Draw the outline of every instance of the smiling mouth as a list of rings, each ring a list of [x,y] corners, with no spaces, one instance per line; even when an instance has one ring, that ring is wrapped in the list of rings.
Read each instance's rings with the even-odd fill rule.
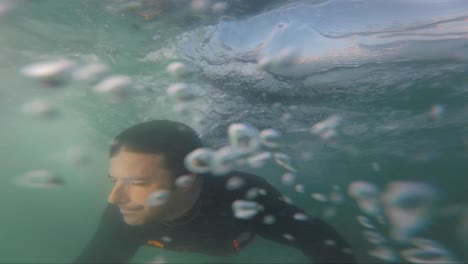
[[[138,209],[120,209],[120,212],[126,214],[126,213],[130,213],[140,210]]]

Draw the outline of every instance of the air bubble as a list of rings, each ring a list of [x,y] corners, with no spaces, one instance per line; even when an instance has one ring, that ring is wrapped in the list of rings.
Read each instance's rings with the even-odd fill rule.
[[[226,146],[221,148],[215,152],[212,161],[212,165],[211,172],[215,175],[224,175],[232,171],[237,162],[241,155],[241,153],[238,149],[237,147],[231,146]]]
[[[167,70],[173,77],[178,78],[182,78],[187,77],[190,73],[191,72],[190,70],[184,63],[180,62],[173,62],[167,66]]]
[[[254,188],[250,188],[247,192],[246,191],[245,198],[249,200],[253,200],[257,198],[259,194],[259,188],[257,187],[252,187]]]
[[[267,195],[267,191],[264,189],[259,188],[258,191],[259,194],[262,195]]]
[[[272,215],[268,215],[264,216],[264,217],[262,221],[264,224],[269,225],[274,224],[276,222],[276,218]]]
[[[441,248],[427,248],[425,249],[411,249],[400,251],[403,258],[412,263],[430,264],[434,263],[461,263],[457,262],[452,254],[446,250]]]
[[[308,217],[303,213],[295,213],[293,216],[294,219],[300,221],[304,221],[308,220]]]
[[[197,96],[193,88],[187,84],[185,83],[175,83],[170,86],[167,91],[168,95],[180,101],[185,102],[194,100]]]
[[[337,136],[337,134],[335,130],[326,130],[326,131],[320,134],[320,136],[323,140],[327,140]]]
[[[164,204],[168,201],[170,195],[170,191],[166,190],[159,190],[150,194],[147,200],[149,205],[155,207],[160,206]]]
[[[163,236],[161,239],[163,242],[168,243],[172,242],[172,238],[168,236]]]
[[[446,111],[446,105],[438,104],[432,106],[430,111],[431,117],[435,120],[442,118]]]
[[[56,61],[51,61],[34,64],[24,67],[22,71],[21,71],[25,76],[37,79],[47,85],[52,86],[57,86],[62,84],[66,82],[68,78],[68,72],[77,64],[73,61],[67,60],[60,60]]]
[[[86,81],[86,80],[90,81],[94,81],[98,78],[97,77],[107,72],[108,71],[108,67],[103,64],[98,63],[94,64],[89,64],[81,67],[74,71],[72,74],[73,79],[77,80],[78,81]]]
[[[281,134],[277,131],[273,129],[269,129],[261,131],[259,136],[261,144],[269,148],[275,148],[279,147],[279,143],[278,142],[281,137]]]
[[[202,13],[207,12],[210,7],[210,0],[192,0],[191,3],[191,7],[192,11],[196,12],[200,12]]]
[[[223,1],[224,2],[217,2],[213,4],[211,8],[213,13],[218,14],[222,14],[227,10],[229,6],[228,3]]]
[[[363,233],[366,240],[375,245],[382,245],[387,243],[387,239],[381,234],[377,232],[365,230]]]
[[[325,132],[329,130],[333,130],[338,126],[342,119],[341,116],[337,115],[333,115],[328,118],[324,120],[313,125],[310,131],[315,134],[320,134]]]
[[[32,117],[37,117],[47,119],[53,119],[57,117],[59,112],[57,107],[52,103],[45,99],[36,99],[32,101],[27,103],[22,106],[21,111],[24,115]]]
[[[296,192],[300,193],[304,193],[304,185],[300,184],[296,184],[294,188]]]
[[[369,250],[369,255],[388,262],[394,262],[398,260],[398,256],[396,252],[391,249],[391,248],[383,246],[380,246],[375,249],[370,251]]]
[[[283,237],[284,238],[289,241],[293,241],[295,239],[294,236],[290,235],[292,234],[286,233],[282,235]]]
[[[253,201],[237,200],[232,203],[232,209],[236,218],[243,219],[250,219],[257,215],[259,212],[263,210],[263,206]]]
[[[175,185],[179,188],[187,188],[193,184],[194,180],[194,176],[190,175],[183,175],[176,178]]]
[[[296,180],[296,176],[294,174],[290,173],[286,173],[282,175],[281,180],[282,184],[285,185],[290,185],[294,184],[295,180]]]
[[[22,187],[31,188],[46,189],[55,188],[59,187],[63,185],[63,181],[58,177],[51,172],[47,170],[34,170],[20,175],[14,178],[13,182],[17,185]]]
[[[338,126],[342,119],[341,116],[337,115],[333,115],[328,118],[322,121],[317,123],[311,127],[310,131],[311,133],[319,135],[322,139],[327,140],[337,135],[335,130],[337,126]]]
[[[328,200],[328,199],[324,194],[318,193],[312,193],[310,194],[311,198],[312,198],[318,201],[323,202],[327,202]]]
[[[352,183],[348,186],[348,191],[349,195],[355,199],[358,204],[359,208],[366,214],[376,216],[380,214],[382,210],[380,200],[380,194],[378,189],[376,185],[368,182],[357,181]]]
[[[291,164],[291,160],[289,156],[283,153],[274,153],[273,156],[274,159],[277,164],[289,171],[293,172],[297,172],[297,171]]]
[[[242,178],[234,176],[236,177],[230,177],[226,184],[226,189],[230,191],[236,190],[243,187],[245,183],[245,180]]]
[[[214,151],[211,150],[206,148],[200,148],[193,151],[186,156],[184,162],[186,168],[191,171],[195,173],[206,173],[210,171],[211,169],[212,164],[214,156]]]
[[[367,217],[363,216],[357,216],[357,219],[360,224],[365,227],[371,229],[375,229],[375,227],[370,221]]]
[[[239,150],[245,153],[252,153],[256,151],[259,147],[258,134],[258,130],[250,125],[236,123],[230,125],[228,129],[228,135],[230,144],[239,148]]]
[[[283,196],[279,198],[279,199],[288,204],[293,204],[293,202],[290,198],[286,196]]]
[[[272,156],[270,152],[262,152],[255,155],[251,156],[247,159],[247,163],[248,163],[250,167],[255,168],[263,168],[261,167],[265,166],[266,162],[271,159]]]
[[[98,93],[108,95],[111,99],[116,100],[120,100],[127,96],[130,92],[129,88],[131,84],[131,80],[130,77],[123,75],[115,75],[106,78],[100,82],[94,87],[94,91]]]
[[[429,224],[435,208],[435,203],[437,199],[437,193],[435,188],[428,184],[416,182],[394,182],[387,185],[387,189],[383,196],[386,214],[392,227],[391,232],[392,238],[400,242],[408,241],[412,236]]]
[[[367,182],[356,181],[356,182],[351,183],[348,188],[348,191],[349,195],[355,199],[362,199],[373,198],[378,197],[379,193],[379,190],[376,185],[371,183]]]

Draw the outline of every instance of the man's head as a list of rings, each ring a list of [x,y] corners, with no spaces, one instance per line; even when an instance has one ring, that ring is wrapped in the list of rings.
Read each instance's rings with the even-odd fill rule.
[[[181,123],[167,120],[156,120],[138,124],[127,129],[115,137],[109,153],[110,159],[109,177],[114,181],[114,187],[108,198],[108,202],[117,205],[121,210],[125,222],[130,225],[141,225],[156,219],[162,219],[169,211],[170,202],[175,193],[180,193],[189,190],[182,190],[175,188],[174,182],[176,177],[191,173],[184,167],[184,159],[187,154],[196,149],[202,147],[202,142],[193,129]],[[168,202],[159,206],[151,206],[148,202],[149,195],[160,190],[172,191]]]

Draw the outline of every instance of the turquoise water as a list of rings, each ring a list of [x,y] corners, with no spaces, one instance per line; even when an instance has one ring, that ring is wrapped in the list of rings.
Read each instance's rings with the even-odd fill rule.
[[[398,258],[375,257],[371,252],[377,248],[362,235],[366,229],[355,217],[365,215],[347,190],[351,183],[363,180],[378,187],[382,194],[395,182],[416,182],[432,187],[430,195],[438,197],[434,201],[422,199],[433,208],[424,218],[428,223],[420,224],[414,236],[438,242],[439,262],[468,261],[468,81],[467,72],[467,4],[451,26],[453,39],[431,46],[433,38],[421,42],[421,50],[433,50],[427,53],[406,49],[401,61],[398,53],[395,60],[386,61],[385,52],[380,46],[374,46],[376,55],[382,54],[382,63],[351,58],[336,67],[359,66],[335,73],[334,71],[314,72],[306,87],[289,81],[286,88],[272,92],[270,90],[247,90],[244,79],[238,82],[230,75],[219,72],[249,71],[242,63],[210,68],[200,58],[212,58],[224,52],[216,43],[200,44],[212,25],[222,24],[233,31],[226,42],[234,47],[245,47],[236,42],[257,43],[245,34],[256,35],[244,30],[236,31],[246,25],[241,23],[223,24],[231,21],[243,21],[263,12],[253,6],[229,14],[230,18],[201,14],[183,17],[184,13],[169,11],[159,18],[148,19],[139,14],[139,9],[116,10],[129,1],[0,1],[0,6],[11,6],[11,11],[0,12],[0,119],[2,123],[0,185],[2,217],[0,217],[0,263],[60,263],[73,261],[93,234],[111,186],[106,177],[108,166],[107,151],[112,138],[123,129],[147,119],[172,119],[193,125],[214,148],[225,139],[227,124],[247,122],[262,129],[272,127],[284,132],[284,152],[291,156],[294,166],[298,169],[296,183],[304,186],[303,194],[293,187],[282,184],[281,177],[286,171],[273,163],[260,169],[247,169],[265,178],[311,215],[325,217],[351,244],[360,262],[397,262],[419,263],[414,259],[405,259],[404,251],[416,246],[397,242],[391,235],[393,223],[378,225],[378,231],[389,240],[388,247]],[[65,58],[82,64],[105,63],[111,73],[130,76],[136,92],[118,103],[92,91],[93,83],[73,81],[52,88],[20,73],[28,65]],[[298,250],[290,249],[258,237],[246,250],[226,258],[205,256],[200,254],[176,253],[143,247],[132,261],[140,264],[162,255],[168,263],[233,262],[295,263],[308,261]],[[180,114],[173,109],[174,101],[169,100],[166,93],[168,87],[178,80],[165,69],[171,62],[181,61],[194,66],[194,74],[184,80],[197,86],[202,100],[189,106],[194,112],[207,116],[208,123],[198,124],[191,115]],[[52,172],[64,181],[59,188],[28,188],[15,184],[15,179],[30,171],[43,169]],[[54,119],[24,114],[25,104],[41,97],[54,103],[59,111]],[[333,115],[339,115],[343,120],[337,129],[338,135],[330,141],[308,131],[313,125]],[[337,184],[343,194],[344,202],[336,205],[310,198],[313,193],[329,194]],[[70,157],[70,151],[85,149],[83,160]],[[292,43],[301,41],[300,35],[285,36]],[[320,42],[331,49],[340,49],[328,42]],[[290,112],[294,117],[289,121],[282,114]],[[279,3],[268,5],[262,10],[274,9]],[[281,88],[281,81],[268,83]],[[402,202],[404,207],[411,208],[411,202]],[[317,4],[335,1],[308,1]],[[235,106],[223,108],[231,100]],[[192,43],[193,51],[183,46]],[[374,40],[362,40],[372,46]],[[272,105],[280,103],[280,111]],[[269,52],[277,51],[274,44]],[[217,110],[222,118],[213,115]],[[420,11],[430,15],[429,9]],[[378,19],[378,14],[367,19]],[[293,74],[305,69],[294,69]],[[328,16],[325,21],[335,21]],[[392,42],[387,43],[390,51]]]

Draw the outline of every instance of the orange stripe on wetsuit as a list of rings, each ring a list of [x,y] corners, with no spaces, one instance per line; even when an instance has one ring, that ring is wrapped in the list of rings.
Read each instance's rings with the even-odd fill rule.
[[[235,250],[238,251],[240,250],[240,245],[238,241],[237,240],[233,240],[232,242],[232,246],[233,245]]]
[[[149,239],[148,244],[153,245],[157,247],[164,248],[164,244],[158,241],[154,240],[150,240]]]

